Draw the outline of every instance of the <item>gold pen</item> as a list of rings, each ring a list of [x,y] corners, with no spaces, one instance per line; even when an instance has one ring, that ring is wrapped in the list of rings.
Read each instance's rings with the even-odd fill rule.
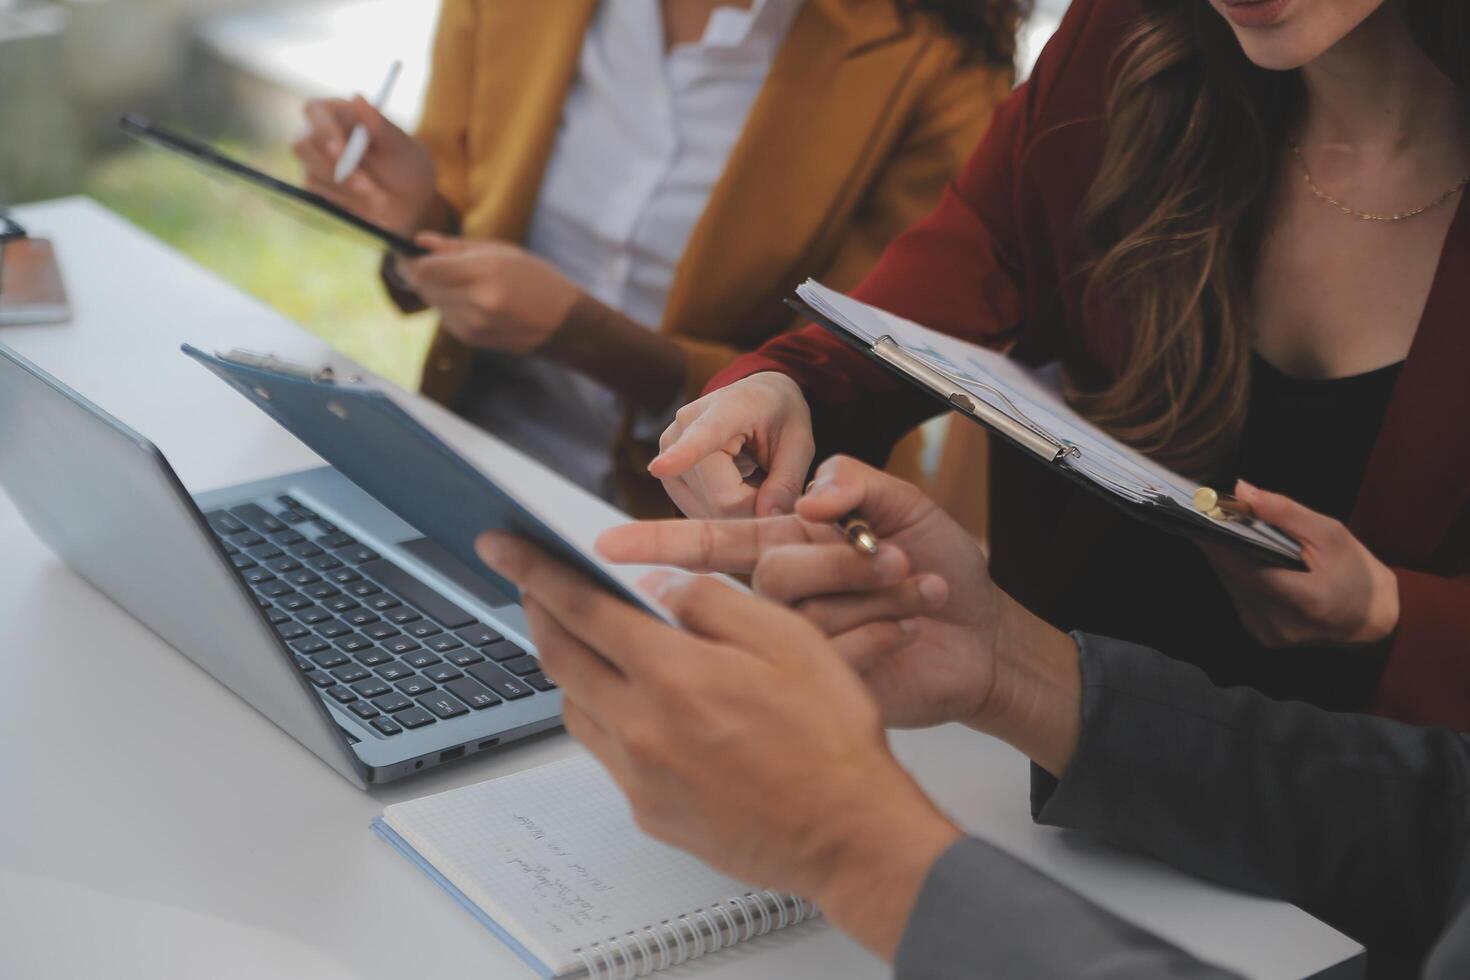
[[[1215,520],[1244,520],[1254,516],[1250,504],[1228,494],[1222,494],[1209,487],[1201,487],[1195,491],[1192,500],[1196,510]]]
[[[859,512],[855,510],[842,517],[836,524],[846,540],[860,553],[870,556],[876,555],[879,547],[879,541],[871,526]],[[810,493],[816,482],[812,481],[807,484],[803,494]]]

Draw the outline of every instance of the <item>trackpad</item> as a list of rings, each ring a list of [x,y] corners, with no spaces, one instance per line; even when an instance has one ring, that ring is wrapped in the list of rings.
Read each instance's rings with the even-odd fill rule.
[[[466,566],[447,551],[427,538],[419,538],[397,544],[404,550],[489,607],[494,608],[517,605],[515,600],[489,579],[493,574],[487,569],[476,571]]]

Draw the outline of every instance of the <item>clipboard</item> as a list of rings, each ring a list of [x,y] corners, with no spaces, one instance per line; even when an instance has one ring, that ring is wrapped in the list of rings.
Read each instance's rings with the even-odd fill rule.
[[[181,349],[307,445],[341,473],[435,543],[513,597],[520,596],[514,585],[489,570],[474,551],[474,540],[485,530],[500,530],[527,539],[621,599],[674,625],[671,615],[610,574],[597,560],[557,531],[554,517],[538,512],[535,502],[518,496],[457,453],[403,409],[388,392],[355,378],[340,378],[329,368],[312,371],[266,355],[237,351],[213,356],[186,344]]]
[[[798,295],[784,300],[787,306],[956,413],[986,428],[991,434],[1133,518],[1167,533],[1238,549],[1267,565],[1305,571],[1300,545],[1283,532],[1257,519],[1227,520],[1213,518],[1162,493],[1142,502],[1129,499],[1079,467],[1085,449],[1046,430],[1027,417],[1001,388],[972,380],[968,383],[988,388],[995,398],[1011,406],[1007,412],[975,396],[964,383],[936,364],[907,350],[887,334],[870,343]]]
[[[276,198],[324,214],[329,218],[377,241],[393,252],[410,257],[424,256],[428,251],[405,238],[374,223],[319,195],[269,175],[231,157],[204,143],[155,124],[140,115],[128,112],[118,119],[119,128],[129,135],[200,164],[213,171],[227,175]]]

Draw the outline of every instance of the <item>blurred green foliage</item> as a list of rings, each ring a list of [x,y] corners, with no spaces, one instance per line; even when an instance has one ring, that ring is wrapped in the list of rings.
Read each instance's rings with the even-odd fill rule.
[[[433,325],[432,313],[405,318],[388,301],[376,274],[382,253],[377,245],[324,219],[272,202],[267,196],[215,176],[157,149],[134,145],[101,160],[87,175],[84,192],[243,290],[254,295],[376,373],[408,387],[415,387]],[[223,144],[220,149],[271,174],[290,179],[298,169],[286,151],[259,152],[237,144]]]

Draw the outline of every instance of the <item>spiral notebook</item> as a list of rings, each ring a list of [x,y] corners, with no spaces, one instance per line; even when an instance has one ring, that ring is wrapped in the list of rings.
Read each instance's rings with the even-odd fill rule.
[[[388,806],[373,827],[544,977],[602,977],[643,976],[817,916],[815,907],[794,895],[757,890],[709,869],[695,858],[655,841],[637,829],[625,799],[598,762],[587,756],[580,756],[429,797]]]
[[[1302,569],[1300,544],[1283,532],[1259,519],[1213,516],[1196,509],[1194,498],[1200,486],[1099,430],[1067,405],[1053,379],[1044,371],[1033,371],[1001,354],[929,329],[809,280],[797,288],[798,303],[791,303],[838,337],[940,401],[1135,517],[1171,533],[1212,541],[1241,549],[1267,563]]]

